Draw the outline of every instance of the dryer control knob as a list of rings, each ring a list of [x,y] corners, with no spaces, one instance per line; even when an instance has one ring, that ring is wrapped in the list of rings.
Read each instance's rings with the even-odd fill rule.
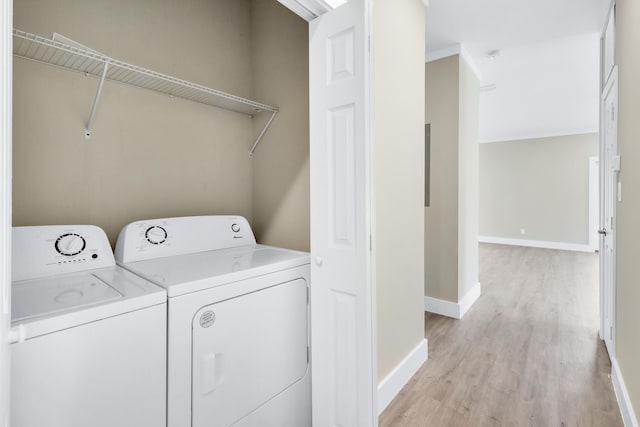
[[[152,244],[157,245],[164,243],[166,240],[168,235],[166,231],[163,227],[157,226],[150,226],[145,232],[145,237],[148,242]]]
[[[231,225],[231,228],[234,233],[238,233],[240,230],[240,226],[237,224],[235,223]]]
[[[320,256],[316,257],[315,261],[318,266],[321,266],[323,264],[323,260]]]

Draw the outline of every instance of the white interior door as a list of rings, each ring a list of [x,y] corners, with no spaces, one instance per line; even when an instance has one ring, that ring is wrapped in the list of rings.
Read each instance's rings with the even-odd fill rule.
[[[370,95],[370,59],[369,46],[370,0],[353,0],[310,22],[310,117],[311,237],[312,258],[311,275],[312,374],[313,424],[317,426],[373,426],[377,424],[375,405],[375,363],[374,292],[371,268]]]
[[[600,231],[601,238],[600,263],[601,303],[601,335],[612,358],[615,354],[615,270],[616,218],[616,205],[619,196],[617,178],[620,167],[620,160],[617,149],[617,128],[618,70],[616,65],[611,73],[602,94],[602,111],[601,176],[603,193],[601,200],[602,204],[601,208]]]
[[[10,360],[9,355],[10,307],[11,275],[11,181],[12,145],[12,51],[13,1],[0,1],[0,426],[9,427]]]

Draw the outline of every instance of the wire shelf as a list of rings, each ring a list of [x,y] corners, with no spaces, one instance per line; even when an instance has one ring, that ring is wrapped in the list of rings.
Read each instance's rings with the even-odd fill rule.
[[[63,43],[19,30],[14,28],[13,33],[14,55],[19,57],[90,76],[99,78],[100,82],[85,133],[90,138],[90,127],[103,83],[106,80],[152,91],[166,95],[232,111],[253,117],[256,113],[265,112],[270,112],[271,116],[262,132],[250,151],[251,155],[279,110],[275,107],[220,91],[114,59],[95,51]]]

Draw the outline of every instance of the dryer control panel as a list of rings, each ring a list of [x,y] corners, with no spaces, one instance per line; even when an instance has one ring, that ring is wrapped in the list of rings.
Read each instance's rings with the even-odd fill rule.
[[[89,225],[57,225],[49,226],[12,227],[12,280],[16,281],[36,278],[66,273],[70,273],[114,266],[115,262],[112,250],[105,232],[100,227]]]
[[[248,222],[243,216],[194,216],[190,217],[166,218],[137,221],[124,227],[118,238],[115,253],[116,260],[120,263],[126,263],[151,259],[251,245],[256,245],[256,240]]]

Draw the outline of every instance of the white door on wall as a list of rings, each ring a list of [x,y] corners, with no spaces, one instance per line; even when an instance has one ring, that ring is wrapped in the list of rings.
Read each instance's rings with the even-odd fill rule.
[[[353,0],[310,22],[310,120],[311,242],[312,259],[311,278],[313,425],[318,426],[373,426],[377,424],[375,405],[376,395],[374,293],[371,265],[370,96],[370,54],[368,49],[370,13],[370,0]]]
[[[617,149],[617,136],[618,70],[616,65],[611,73],[602,94],[602,111],[601,174],[602,186],[600,230],[601,239],[600,248],[601,326],[601,335],[612,359],[615,355],[615,276],[616,214],[616,204],[618,200],[618,185],[617,178],[620,167],[620,160]]]

